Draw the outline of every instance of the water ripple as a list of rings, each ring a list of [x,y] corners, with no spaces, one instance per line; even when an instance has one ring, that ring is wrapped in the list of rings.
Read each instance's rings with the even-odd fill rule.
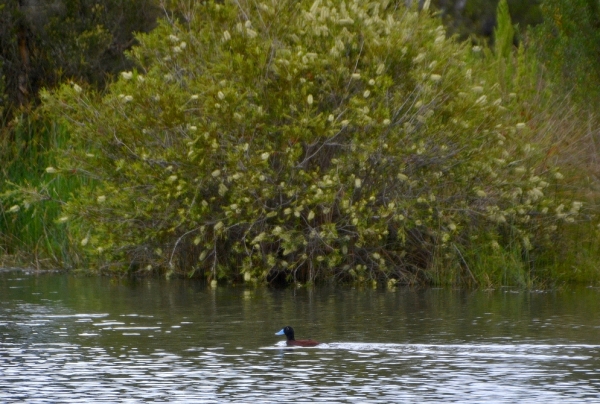
[[[599,376],[595,366],[587,366],[587,361],[598,354],[599,347],[586,345],[426,345],[331,343],[317,349],[305,350],[278,347],[234,354],[201,350],[194,356],[185,358],[165,351],[157,351],[147,355],[131,352],[117,356],[97,347],[93,348],[70,344],[37,344],[26,347],[18,344],[2,343],[0,347],[2,378],[0,400],[7,402],[45,402],[51,396],[53,401],[93,400],[97,402],[128,401],[240,401],[259,400],[263,402],[298,401],[307,400],[349,402],[385,402],[401,400],[479,402],[483,400],[499,402],[576,400],[592,402],[598,398]],[[577,371],[597,375],[593,380],[576,379],[568,367],[557,368],[557,363],[579,364]]]
[[[17,281],[35,297],[28,302],[20,295],[21,289],[0,289],[0,402],[52,403],[57,402],[191,402],[210,403],[233,402],[325,402],[350,403],[429,402],[497,403],[536,402],[600,402],[600,345],[569,341],[597,341],[597,327],[594,321],[575,329],[572,314],[559,318],[554,312],[523,325],[519,316],[508,319],[493,313],[487,302],[479,315],[469,316],[454,307],[457,317],[444,323],[444,317],[409,306],[414,326],[393,330],[393,343],[369,342],[344,342],[345,338],[365,341],[376,340],[358,332],[361,326],[339,332],[344,338],[310,348],[289,348],[284,341],[273,342],[276,329],[264,319],[267,308],[226,295],[216,304],[218,295],[192,295],[185,303],[172,309],[165,301],[175,301],[181,289],[166,298],[157,291],[130,300],[131,289],[121,298],[130,303],[117,310],[110,298],[95,312],[92,306],[77,307],[88,299],[87,293],[69,304],[58,301],[74,291],[52,287],[40,294],[24,280]],[[390,303],[390,307],[377,309],[381,319],[376,336],[386,341],[385,332],[398,323],[400,305]],[[531,328],[535,336],[550,326],[563,334],[545,338],[517,337]],[[483,335],[482,324],[495,324],[484,340],[465,335]],[[269,313],[275,317],[284,299],[278,296]],[[335,324],[344,327],[354,324],[349,317],[342,321],[332,314]],[[471,327],[462,334],[452,331],[453,327]],[[135,312],[142,302],[153,309]],[[358,311],[353,305],[346,316],[353,316]],[[210,311],[219,304],[228,310]],[[371,313],[369,300],[362,312]],[[501,303],[514,298],[501,295]],[[510,329],[508,336],[497,330]],[[7,291],[16,295],[6,300]],[[244,327],[255,327],[249,333]],[[103,288],[99,296],[107,296]],[[495,323],[486,320],[495,316]]]

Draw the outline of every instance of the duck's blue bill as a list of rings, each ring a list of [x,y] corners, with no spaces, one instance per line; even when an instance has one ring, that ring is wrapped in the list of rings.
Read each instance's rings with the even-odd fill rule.
[[[275,335],[284,335],[284,329],[281,329],[279,332],[275,333]]]

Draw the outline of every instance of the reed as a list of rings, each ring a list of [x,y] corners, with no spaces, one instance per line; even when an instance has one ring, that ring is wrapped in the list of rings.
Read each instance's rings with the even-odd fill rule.
[[[82,182],[80,177],[67,175],[53,176],[46,173],[46,168],[55,166],[69,135],[66,131],[54,122],[32,115],[22,115],[19,119],[15,119],[10,125],[5,125],[2,137],[1,160],[6,162],[2,165],[0,191],[2,206],[0,213],[0,262],[4,265],[24,265],[38,268],[67,267],[73,262],[68,234],[65,227],[58,220],[60,216],[62,204],[77,192]]]

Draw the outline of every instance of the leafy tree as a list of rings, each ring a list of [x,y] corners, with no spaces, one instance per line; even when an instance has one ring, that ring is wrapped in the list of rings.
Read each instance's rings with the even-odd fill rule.
[[[520,118],[523,95],[497,83],[498,71],[486,61],[480,49],[448,39],[444,27],[427,13],[405,8],[403,1],[290,0],[277,2],[203,2],[191,7],[187,21],[163,20],[152,33],[138,35],[139,44],[129,53],[138,68],[124,72],[103,96],[80,84],[65,85],[56,94],[44,93],[45,110],[67,125],[73,136],[62,165],[47,172],[76,173],[92,178],[95,182],[66,203],[62,219],[95,267],[116,270],[161,270],[216,279],[265,280],[283,276],[289,281],[312,281],[321,278],[454,282],[466,279],[479,282],[468,251],[529,257],[551,252],[562,235],[561,228],[578,218],[580,207],[561,186],[562,175],[532,142],[531,128]]]
[[[137,0],[124,2],[112,0],[100,2],[93,0],[30,1],[26,2],[11,0],[0,6],[0,74],[6,81],[6,94],[2,94],[6,114],[10,114],[15,106],[26,105],[37,99],[37,93],[42,87],[53,88],[63,81],[71,79],[82,80],[101,87],[109,76],[132,66],[131,62],[124,57],[124,52],[134,44],[133,32],[147,32],[153,28],[160,11],[157,0]]]

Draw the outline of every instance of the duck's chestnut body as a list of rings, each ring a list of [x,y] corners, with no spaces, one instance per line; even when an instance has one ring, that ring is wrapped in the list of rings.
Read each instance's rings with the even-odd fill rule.
[[[295,340],[294,335],[294,329],[290,326],[286,326],[274,335],[285,335],[287,338],[287,346],[293,346],[310,347],[315,346],[320,343],[312,339],[304,340]]]

